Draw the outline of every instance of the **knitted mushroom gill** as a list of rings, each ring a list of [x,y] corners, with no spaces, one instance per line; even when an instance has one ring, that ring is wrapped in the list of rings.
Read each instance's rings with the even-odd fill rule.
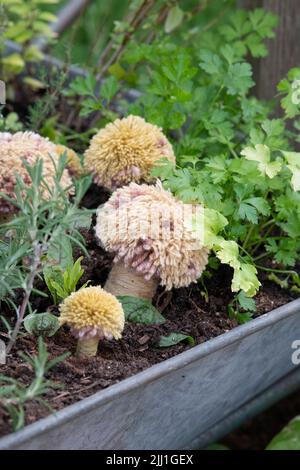
[[[168,290],[174,287],[180,287],[187,286],[198,279],[204,270],[208,260],[208,250],[195,238],[192,230],[186,222],[186,214],[190,217],[190,206],[175,198],[170,192],[163,189],[160,180],[155,186],[139,185],[132,183],[128,186],[118,189],[104,205],[98,210],[96,228],[96,235],[105,249],[115,253],[115,263],[104,288],[115,295],[131,295],[151,299],[155,292],[158,282]]]
[[[114,189],[132,182],[151,182],[153,178],[150,173],[152,169],[163,157],[175,163],[175,158],[172,147],[160,128],[147,122],[141,117],[131,115],[126,118],[118,119],[107,125],[96,134],[91,141],[89,148],[85,151],[85,166],[94,176],[94,182],[110,189]]]
[[[125,321],[123,309],[120,303],[115,296],[105,291],[99,286],[94,286],[81,289],[73,293],[63,301],[60,307],[60,323],[63,324],[67,323],[71,328],[73,335],[78,338],[77,349],[76,353],[80,358],[96,356],[99,340],[104,338],[111,339],[120,339],[124,326]]]
[[[24,158],[29,164],[33,164],[39,159],[43,159],[43,171],[44,177],[50,188],[53,184],[53,178],[56,172],[54,163],[57,163],[60,155],[62,151],[58,149],[56,145],[47,139],[35,133],[29,132],[18,132],[14,134],[5,132],[0,134],[0,165],[1,169],[0,180],[0,191],[9,196],[14,198],[14,190],[16,182],[16,174],[20,175],[26,184],[30,184],[30,179],[26,169],[22,161]],[[0,215],[11,214],[16,211],[16,207],[4,199],[0,197]],[[68,188],[71,184],[71,179],[66,169],[61,177],[61,184],[63,188]]]

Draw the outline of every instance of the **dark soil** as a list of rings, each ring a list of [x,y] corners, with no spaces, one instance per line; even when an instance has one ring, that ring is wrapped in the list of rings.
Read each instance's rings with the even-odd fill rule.
[[[167,320],[163,325],[148,326],[135,324],[127,324],[122,339],[118,341],[104,341],[100,344],[97,357],[89,360],[79,360],[72,356],[59,364],[48,374],[48,378],[63,386],[62,390],[50,391],[45,398],[54,410],[60,409],[137,373],[153,365],[180,353],[189,348],[188,344],[182,343],[166,349],[159,349],[157,345],[161,335],[167,335],[172,332],[182,332],[192,336],[198,345],[237,326],[236,321],[228,318],[226,307],[231,298],[230,286],[231,270],[223,266],[205,283],[208,290],[208,302],[206,302],[201,290],[201,286],[196,284],[188,288],[179,289],[169,293],[159,289],[154,302]],[[90,258],[85,258],[82,263],[85,273],[82,282],[91,279],[93,284],[104,284],[111,266],[112,260],[96,243],[92,230],[83,232],[86,238]],[[16,378],[25,384],[29,384],[33,376],[31,368],[18,356],[20,351],[33,354],[37,351],[36,337],[25,336],[19,339],[6,365],[1,367],[1,374]],[[293,299],[288,292],[266,281],[256,298],[258,316]],[[49,351],[52,357],[59,355],[67,351],[74,353],[77,341],[69,334],[67,327],[62,329],[53,337],[46,340]],[[49,414],[49,410],[40,404],[32,402],[26,404],[26,424],[30,423]],[[0,406],[0,436],[11,431],[10,419],[5,409]],[[40,297],[34,303],[34,307],[42,311],[49,306],[49,300]]]
[[[299,391],[281,401],[263,413],[244,424],[242,427],[228,435],[222,442],[224,444],[233,450],[264,450],[273,438],[275,436],[286,426],[291,419],[300,414],[300,393]]]
[[[229,267],[221,265],[217,272],[213,272],[210,278],[204,279],[208,295],[204,295],[203,288],[200,283],[189,287],[167,292],[159,288],[154,300],[156,306],[167,319],[163,325],[150,326],[127,323],[121,341],[103,341],[99,346],[97,357],[87,360],[78,360],[73,355],[56,366],[48,373],[48,378],[63,387],[61,390],[51,391],[44,397],[53,410],[58,410],[137,373],[149,367],[184,351],[190,347],[186,342],[168,348],[160,349],[157,344],[161,336],[176,332],[180,332],[193,336],[197,345],[230,330],[238,325],[236,320],[228,318],[227,306],[232,297],[230,286],[232,275]],[[112,257],[106,253],[97,245],[92,229],[82,231],[86,240],[89,257],[85,257],[81,263],[85,271],[81,283],[91,280],[91,285],[104,285],[112,264]],[[7,359],[7,365],[1,366],[0,373],[18,379],[24,384],[30,384],[33,377],[32,369],[18,356],[20,351],[34,355],[37,350],[37,341],[35,337],[24,335],[18,339],[17,343],[11,354]],[[263,286],[256,297],[257,311],[256,315],[260,315],[288,302],[294,298],[289,292],[280,288],[266,279],[261,279]],[[46,339],[47,347],[52,358],[68,351],[74,354],[76,347],[76,340],[69,334],[68,327],[63,327],[54,337]],[[26,425],[49,414],[49,410],[44,406],[34,401],[25,404]],[[12,431],[10,417],[0,402],[0,437]],[[37,297],[32,299],[33,308],[40,312],[50,308],[53,313],[50,298]],[[104,201],[108,197],[97,194],[96,202],[91,199],[86,205],[92,207]],[[6,340],[6,333],[0,331],[0,338]],[[46,291],[46,287],[41,283],[36,287]],[[83,254],[77,250],[74,259]],[[7,317],[12,313],[6,312]]]

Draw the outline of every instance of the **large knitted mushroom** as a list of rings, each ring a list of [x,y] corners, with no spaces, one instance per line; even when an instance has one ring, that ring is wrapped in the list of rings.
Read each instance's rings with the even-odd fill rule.
[[[198,279],[205,268],[208,260],[208,251],[195,236],[192,227],[192,220],[198,207],[186,204],[174,197],[170,192],[163,189],[160,180],[155,186],[139,185],[132,183],[128,186],[118,189],[104,205],[98,210],[96,228],[96,235],[104,248],[110,252],[115,252],[115,264],[104,288],[115,295],[131,295],[151,299],[155,292],[158,282],[168,290],[174,287],[187,286]]]
[[[53,178],[55,174],[55,167],[59,158],[66,148],[61,146],[57,146],[46,138],[44,138],[37,134],[32,132],[18,132],[14,134],[6,132],[0,134],[0,191],[13,198],[16,181],[16,174],[22,177],[26,184],[30,184],[30,179],[27,170],[23,164],[22,159],[26,160],[29,164],[33,164],[39,159],[43,159],[43,171],[44,177],[50,188],[53,184]],[[17,209],[10,202],[0,197],[0,217],[5,219],[5,215],[14,213]],[[64,188],[69,188],[71,185],[71,179],[66,169],[61,177],[61,183]]]
[[[147,122],[141,117],[131,115],[126,118],[116,120],[99,131],[92,139],[89,147],[85,153],[85,167],[93,174],[95,183],[110,189],[114,189],[132,182],[151,182],[153,179],[151,172],[152,168],[157,165],[159,160],[166,158],[175,163],[175,158],[171,144],[162,132],[160,128]]]
[[[119,339],[124,328],[125,319],[123,309],[120,303],[115,296],[105,291],[99,285],[83,288],[67,297],[60,306],[60,324],[67,323],[71,328],[73,335],[78,338],[77,349],[76,355],[82,358],[96,356],[99,340],[105,338],[110,339],[114,338]]]

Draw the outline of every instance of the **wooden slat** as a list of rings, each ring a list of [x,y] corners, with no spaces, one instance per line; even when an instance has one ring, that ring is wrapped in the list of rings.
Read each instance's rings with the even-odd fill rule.
[[[252,9],[258,7],[262,7],[276,14],[279,18],[279,23],[275,33],[275,38],[266,41],[269,52],[267,57],[254,62],[254,75],[257,83],[255,92],[258,97],[265,99],[272,99],[276,93],[276,87],[279,81],[286,75],[290,68],[300,66],[300,0],[242,0],[239,4],[243,7]]]

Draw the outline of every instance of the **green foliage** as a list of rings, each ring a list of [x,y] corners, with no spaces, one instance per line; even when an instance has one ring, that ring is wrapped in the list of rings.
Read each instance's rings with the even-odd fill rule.
[[[292,68],[288,73],[287,77],[285,78],[279,83],[278,88],[279,93],[283,96],[281,100],[281,105],[285,112],[286,118],[293,118],[299,114],[300,108],[300,68]]]
[[[70,242],[76,244],[85,250],[82,237],[78,230],[86,217],[91,217],[90,211],[79,209],[78,205],[87,188],[90,183],[89,179],[84,179],[75,183],[77,191],[72,202],[60,184],[61,176],[66,164],[65,158],[61,158],[53,182],[53,187],[49,187],[43,177],[43,163],[40,159],[32,168],[24,161],[27,170],[32,184],[28,186],[17,174],[15,192],[16,199],[11,198],[2,193],[1,196],[12,203],[18,211],[15,217],[8,223],[0,226],[1,244],[0,242],[2,270],[3,274],[0,284],[0,291],[3,291],[2,299],[11,289],[6,288],[13,268],[19,271],[15,278],[24,280],[17,286],[21,289],[29,267],[24,263],[20,265],[20,260],[25,256],[29,261],[34,254],[34,250],[37,245],[41,248],[40,258],[47,257],[55,251],[55,260],[60,261],[64,256],[66,244]],[[50,195],[49,199],[44,197],[45,187]]]
[[[58,330],[60,326],[58,318],[54,315],[47,312],[42,313],[34,313],[27,315],[24,321],[24,326],[27,332],[32,335],[46,337],[50,337],[54,335]]]
[[[237,53],[243,56],[248,52],[254,57],[263,57],[267,55],[267,49],[261,38],[273,38],[274,34],[273,30],[277,24],[277,17],[270,12],[267,12],[262,9],[257,8],[255,10],[247,12],[243,10],[237,10],[229,16],[228,23],[221,27],[220,30],[221,34],[226,41],[231,42]]]
[[[52,53],[65,61],[66,49],[69,50],[69,44],[73,45],[70,50],[72,63],[79,63],[85,67],[89,61],[93,64],[98,60],[99,51],[103,50],[114,26],[121,18],[123,14],[128,13],[129,4],[133,2],[129,0],[111,0],[107,1],[99,0],[92,0],[87,8],[81,14],[73,28],[69,28],[60,36],[60,40],[55,43]]]
[[[4,118],[1,113],[1,106],[0,109],[0,132],[17,132],[22,130],[24,125],[20,122],[19,117],[15,112],[12,112],[8,113]]]
[[[277,451],[282,450],[286,451],[295,450],[300,450],[300,416],[297,416],[290,421],[271,441],[267,446],[265,450],[273,450]],[[215,443],[208,446],[205,450],[233,450],[220,443]]]
[[[45,375],[57,364],[70,355],[66,353],[53,359],[49,360],[49,355],[46,346],[41,337],[38,338],[38,355],[20,354],[23,361],[31,367],[34,373],[34,377],[32,381],[29,385],[25,385],[19,380],[2,375],[0,375],[0,403],[7,411],[11,418],[14,431],[20,430],[25,425],[25,404],[31,401],[35,401],[42,404],[51,410],[47,402],[41,397],[46,394],[51,390],[59,388],[58,384],[46,378]]]
[[[237,320],[238,323],[241,324],[245,323],[252,319],[253,315],[256,310],[256,306],[255,301],[251,298],[246,296],[244,292],[240,291],[228,305],[228,309],[229,317]]]
[[[78,283],[84,273],[84,269],[81,266],[82,256],[75,261],[77,262],[70,264],[66,266],[65,270],[59,265],[45,265],[43,272],[44,279],[47,286],[52,296],[54,304],[56,305],[67,297],[73,292],[75,292]],[[88,285],[88,281],[82,286],[85,287]]]
[[[273,104],[260,101],[249,94],[254,84],[249,57],[264,57],[267,52],[264,39],[273,37],[277,19],[272,13],[260,8],[248,11],[233,9],[230,1],[221,8],[219,2],[212,2],[201,9],[198,26],[192,18],[195,5],[192,1],[187,4],[176,2],[168,9],[164,22],[164,30],[156,28],[150,41],[141,41],[142,31],[131,32],[126,24],[120,25],[120,37],[124,38],[125,30],[131,39],[108,69],[115,81],[121,82],[123,90],[132,85],[141,93],[133,103],[122,103],[124,114],[131,113],[143,116],[148,121],[161,126],[174,145],[177,157],[176,168],[168,162],[153,171],[153,175],[159,177],[165,186],[186,203],[202,204],[205,209],[204,241],[222,263],[229,264],[233,270],[232,289],[236,293],[242,289],[247,297],[255,295],[260,285],[256,274],[264,267],[258,261],[270,258],[287,268],[294,266],[299,257],[300,247],[300,216],[299,209],[300,153],[294,152],[293,139],[298,140],[299,123],[295,123],[296,133],[286,129],[285,119],[272,119]],[[295,84],[299,78],[299,69],[293,69],[279,86],[286,117],[296,117],[300,107],[294,103],[300,94]],[[95,97],[96,82],[92,75],[72,85],[73,92],[92,100],[82,111],[86,116],[100,100]],[[142,25],[147,30],[148,19]],[[153,12],[152,20],[159,17]],[[190,20],[194,27],[189,29]],[[117,47],[120,43],[115,37]]]
[[[172,32],[175,29],[181,24],[184,16],[184,13],[178,5],[175,5],[170,9],[166,18],[165,25],[165,32],[168,33]]]
[[[4,238],[0,240],[0,301],[7,300],[8,297],[14,297],[14,293],[18,288],[22,288],[24,286],[26,274],[26,268],[22,264],[22,260],[27,254],[30,247],[30,243],[26,242],[24,244],[20,244],[20,239],[12,239]]]
[[[293,419],[290,422],[286,427],[284,427],[282,431],[273,438],[266,448],[266,450],[300,450],[300,416],[298,416]]]
[[[77,96],[81,96],[83,98],[81,105],[80,116],[87,116],[96,111],[101,111],[103,116],[112,120],[118,116],[110,110],[109,106],[119,89],[119,84],[117,80],[114,76],[110,76],[103,81],[97,94],[96,95],[97,82],[96,77],[90,73],[86,77],[78,76],[71,83],[65,94],[70,97]]]
[[[31,105],[28,108],[28,115],[27,122],[28,128],[45,136],[50,138],[54,141],[59,141],[56,134],[47,133],[47,123],[49,125],[49,121],[47,122],[51,117],[54,118],[54,122],[56,122],[57,116],[56,114],[58,105],[61,99],[63,89],[67,79],[67,72],[54,67],[52,68],[44,66],[40,66],[35,75],[38,82],[42,84],[43,92],[42,96]]]
[[[211,444],[204,450],[213,451],[220,451],[229,450],[231,449],[226,446],[222,444],[218,443],[213,443],[215,444]]]
[[[165,322],[165,319],[156,308],[152,305],[150,301],[146,299],[132,296],[123,295],[121,296],[116,296],[121,303],[125,314],[125,320],[131,322],[135,323],[148,324],[161,324]]]
[[[174,333],[171,333],[167,336],[163,336],[160,338],[159,345],[160,348],[169,347],[177,344],[180,342],[187,341],[190,346],[194,346],[195,345],[195,341],[193,337],[191,336],[180,333],[172,332]]]
[[[6,80],[25,71],[27,62],[38,62],[44,57],[37,46],[33,44],[34,40],[43,37],[50,40],[54,38],[54,34],[48,24],[55,21],[57,17],[45,9],[45,5],[57,3],[58,0],[26,0],[26,3],[22,0],[1,0],[2,12],[0,10],[0,19],[2,15],[2,34],[3,40],[11,40],[22,46],[20,52],[14,52],[0,57],[0,64],[3,70],[4,77]],[[36,81],[32,81],[31,77],[25,77],[29,84],[35,87],[41,85]],[[4,43],[1,48],[4,49]]]

